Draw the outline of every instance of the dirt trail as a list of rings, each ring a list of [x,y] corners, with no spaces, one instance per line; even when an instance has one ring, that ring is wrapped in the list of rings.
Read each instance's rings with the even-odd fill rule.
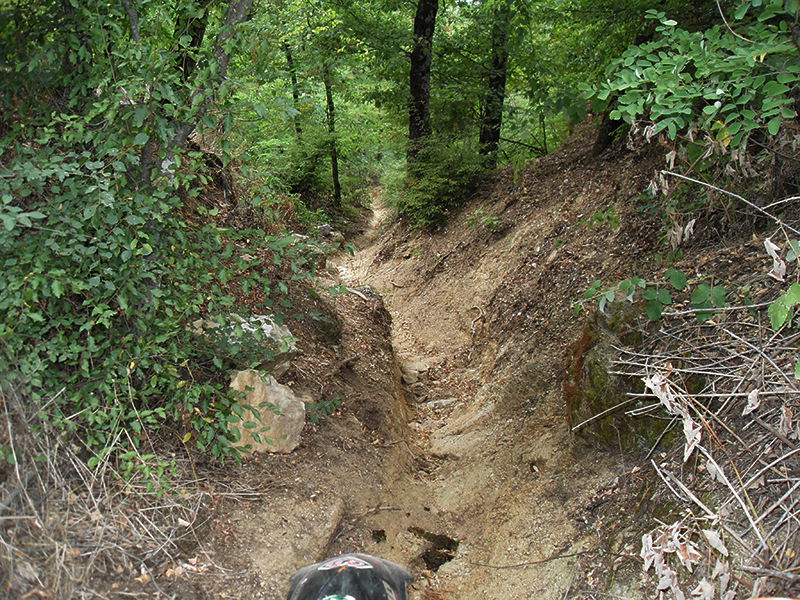
[[[452,291],[449,284],[414,282],[423,267],[412,247],[425,239],[421,233],[406,239],[399,261],[380,259],[388,244],[375,233],[389,229],[392,217],[379,201],[366,233],[357,241],[355,257],[340,256],[334,264],[347,286],[372,286],[382,295],[393,318],[392,340],[399,362],[432,366],[406,394],[410,399],[420,401],[412,427],[417,435],[415,441],[436,464],[436,469],[422,482],[401,477],[391,483],[388,496],[425,499],[425,510],[440,516],[440,531],[432,532],[458,542],[458,550],[434,572],[429,567],[425,582],[437,590],[445,590],[448,598],[561,598],[569,587],[580,558],[573,556],[594,547],[595,539],[580,532],[572,515],[618,473],[614,460],[578,459],[573,455],[558,382],[550,361],[561,361],[561,357],[540,353],[534,369],[543,368],[550,372],[540,384],[538,403],[521,414],[501,409],[503,381],[493,382],[491,367],[480,360],[469,360],[474,325],[481,326],[483,282],[498,282],[504,275],[484,266],[485,275],[453,273],[469,282]],[[415,557],[403,549],[404,532],[391,514],[373,519],[375,529],[390,532],[388,548],[375,543],[367,550],[401,562]],[[568,557],[536,564],[558,553]],[[504,268],[501,252],[493,267]]]
[[[576,440],[570,432],[562,389],[566,350],[579,336],[584,321],[573,317],[568,303],[584,280],[620,268],[646,246],[647,228],[631,222],[630,228],[589,230],[580,226],[581,219],[614,206],[622,195],[632,196],[645,181],[631,156],[620,165],[583,168],[581,138],[512,182],[509,172],[463,210],[446,229],[433,235],[405,230],[379,201],[365,231],[356,241],[355,257],[339,256],[331,265],[348,286],[371,286],[382,295],[393,318],[392,342],[400,364],[423,365],[418,381],[405,386],[414,441],[435,466],[426,477],[401,477],[388,486],[401,496],[414,485],[413,497],[425,498],[425,510],[438,516],[439,533],[459,542],[455,556],[427,575],[427,583],[448,593],[448,598],[566,598],[580,589],[603,589],[634,599],[641,593],[634,548],[635,526],[616,523],[630,508],[616,503],[611,511],[597,510],[602,495],[619,497],[626,485],[633,485],[635,465],[618,452],[599,452]],[[478,208],[502,221],[497,231],[470,226],[470,218]],[[391,537],[388,545],[373,544],[367,550],[393,559]],[[615,563],[616,575],[599,574],[610,569],[609,552],[628,557]],[[627,246],[639,235],[637,250]],[[375,528],[386,528],[387,514]],[[618,528],[610,536],[605,527]]]
[[[340,412],[304,433],[304,444],[290,456],[265,456],[247,463],[242,477],[270,479],[269,502],[237,508],[217,534],[217,563],[253,574],[225,592],[240,598],[280,598],[292,571],[329,555],[357,551],[381,556],[406,566],[418,577],[409,597],[430,600],[517,599],[563,600],[593,589],[630,598],[644,597],[634,542],[641,534],[637,520],[626,516],[636,509],[630,490],[637,488],[635,464],[617,450],[600,451],[570,433],[563,389],[567,350],[580,338],[586,321],[573,315],[569,300],[596,278],[617,275],[639,254],[651,251],[649,222],[630,214],[624,201],[642,192],[652,173],[651,157],[623,153],[588,164],[592,128],[588,123],[557,152],[518,172],[506,169],[482,187],[444,229],[433,234],[405,230],[379,200],[355,242],[356,256],[339,255],[329,260],[328,274],[356,291],[330,301],[344,317],[340,339],[333,344],[306,339],[305,354],[288,374],[286,383],[345,400]],[[590,216],[613,209],[620,218],[620,227],[583,225]],[[491,230],[481,225],[476,215],[495,216]]]

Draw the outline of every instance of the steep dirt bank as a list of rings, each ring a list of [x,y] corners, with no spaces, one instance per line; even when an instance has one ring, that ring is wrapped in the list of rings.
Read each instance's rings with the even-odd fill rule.
[[[663,159],[657,147],[637,155],[619,147],[600,160],[589,160],[593,126],[586,122],[559,151],[517,172],[506,169],[487,182],[441,232],[409,231],[393,221],[380,199],[356,239],[356,256],[338,255],[328,261],[328,284],[343,281],[353,292],[340,297],[294,298],[298,310],[320,309],[335,317],[330,325],[307,323],[294,329],[305,354],[281,380],[322,400],[341,399],[342,406],[319,425],[307,425],[302,446],[289,456],[261,456],[247,460],[240,470],[218,474],[219,501],[202,561],[209,576],[202,588],[207,597],[281,598],[290,574],[306,564],[334,554],[355,551],[371,553],[408,566],[417,577],[410,597],[433,599],[569,598],[595,591],[631,598],[645,597],[637,546],[646,523],[640,516],[642,483],[653,475],[638,467],[636,455],[621,450],[621,440],[577,438],[570,430],[564,388],[569,351],[582,336],[587,317],[574,315],[569,303],[596,278],[614,280],[634,273],[647,278],[661,220],[634,211],[629,201],[643,191]]]

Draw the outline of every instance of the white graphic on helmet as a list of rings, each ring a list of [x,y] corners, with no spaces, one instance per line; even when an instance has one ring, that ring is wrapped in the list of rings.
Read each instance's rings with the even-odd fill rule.
[[[373,569],[372,565],[365,561],[356,557],[350,556],[345,556],[337,558],[325,563],[318,567],[319,571],[350,567],[358,569]]]
[[[386,581],[382,581],[386,595],[387,600],[397,600],[398,597],[396,592]]]

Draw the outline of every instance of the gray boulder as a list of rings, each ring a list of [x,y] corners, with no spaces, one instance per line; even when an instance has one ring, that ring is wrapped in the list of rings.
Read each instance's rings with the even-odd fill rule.
[[[413,357],[402,362],[400,366],[402,375],[403,382],[408,385],[416,384],[419,381],[421,376],[427,373],[431,367],[435,366],[441,363],[442,359],[438,357]]]
[[[264,315],[245,317],[235,314],[231,314],[224,318],[214,317],[207,319],[198,319],[192,323],[191,328],[195,334],[205,336],[225,358],[234,362],[239,369],[253,368],[267,372],[277,378],[284,374],[288,369],[291,361],[298,355],[299,351],[288,327],[284,325],[278,325],[271,317]]]

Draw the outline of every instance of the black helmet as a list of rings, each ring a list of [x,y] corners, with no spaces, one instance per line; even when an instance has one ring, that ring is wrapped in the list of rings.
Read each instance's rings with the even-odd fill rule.
[[[290,589],[286,600],[406,600],[406,585],[414,580],[413,576],[405,569],[396,564],[386,560],[362,554],[349,554],[334,558],[303,568],[290,578]]]

